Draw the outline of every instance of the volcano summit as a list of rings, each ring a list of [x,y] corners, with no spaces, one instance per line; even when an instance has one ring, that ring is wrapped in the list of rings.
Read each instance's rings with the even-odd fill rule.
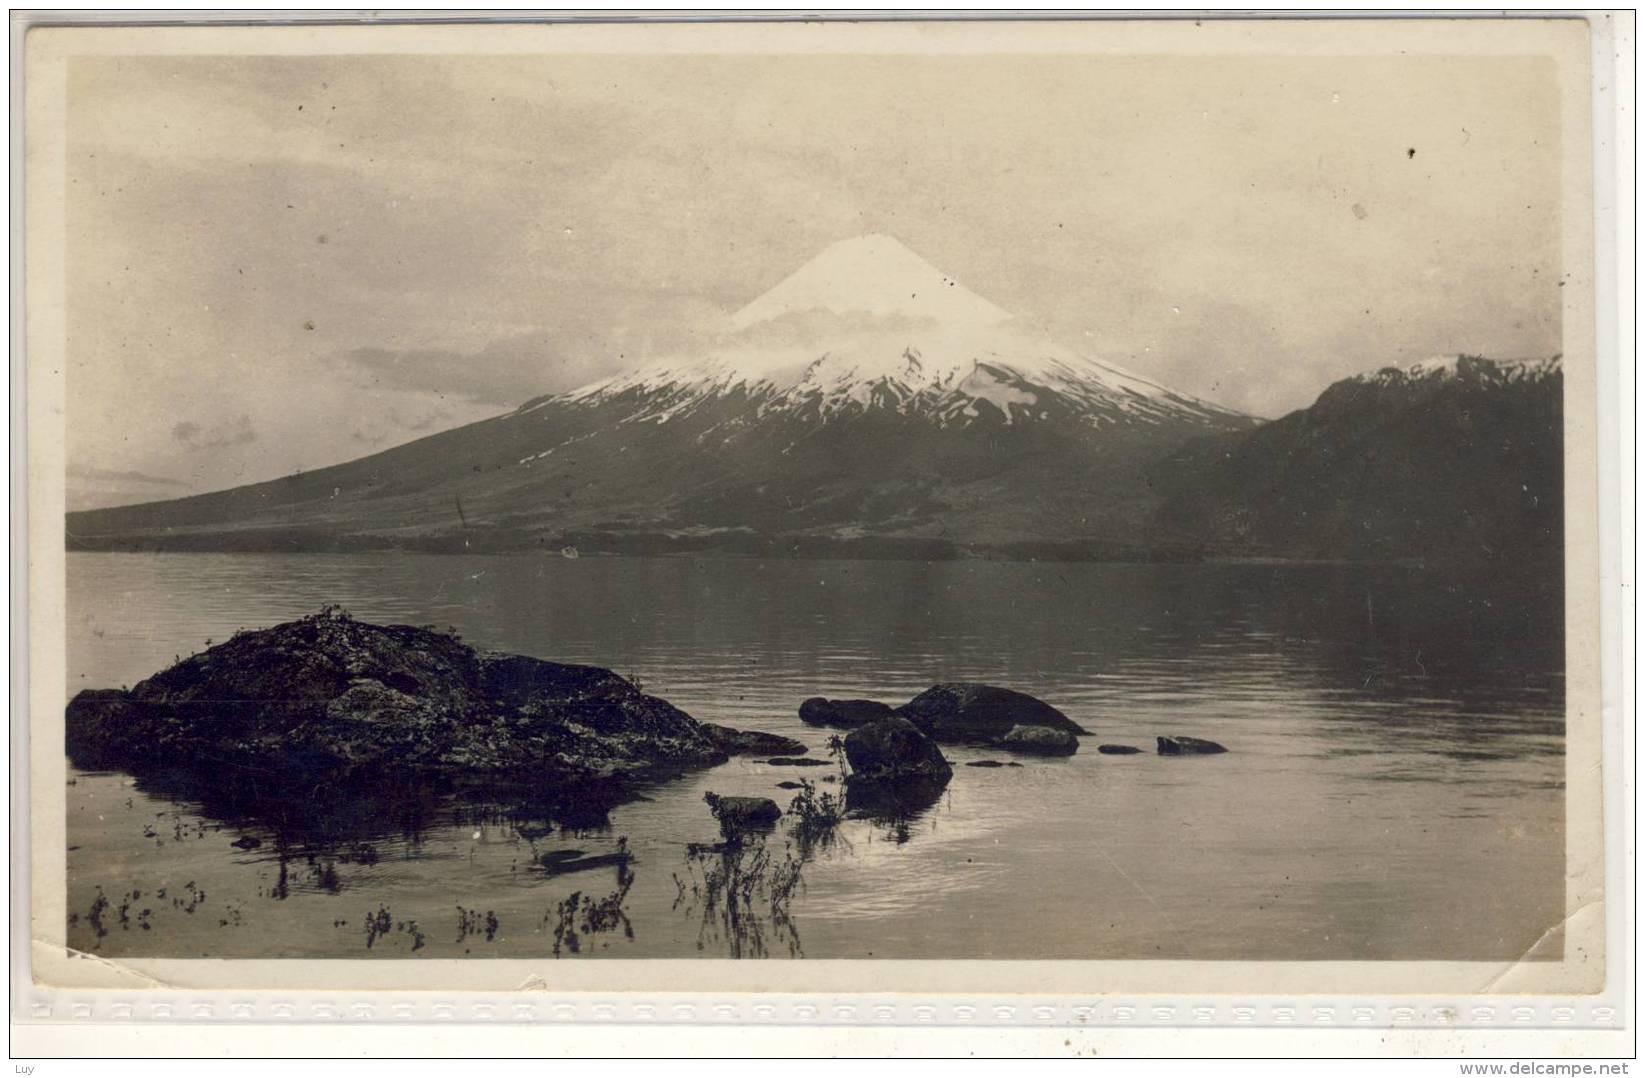
[[[1060,547],[1075,555],[1122,556],[1160,545],[1145,537],[1155,501],[1144,478],[1147,468],[1195,436],[1248,429],[1255,421],[1016,328],[1010,315],[886,235],[870,235],[835,243],[732,316],[725,331],[680,354],[668,355],[570,392],[534,399],[512,412],[319,471],[191,498],[70,515],[70,545],[101,549],[512,549],[655,550],[713,548],[766,552],[934,553]]]

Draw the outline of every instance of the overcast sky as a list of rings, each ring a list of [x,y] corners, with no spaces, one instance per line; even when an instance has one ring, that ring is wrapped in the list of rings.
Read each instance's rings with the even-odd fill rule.
[[[505,410],[535,395],[571,388],[695,337],[837,239],[886,231],[1020,320],[1175,387],[1265,417],[1302,407],[1342,375],[1448,352],[1527,357],[1560,351],[1558,117],[1553,65],[1537,58],[627,57],[76,58],[70,68],[68,243],[71,506],[176,496],[323,466]]]

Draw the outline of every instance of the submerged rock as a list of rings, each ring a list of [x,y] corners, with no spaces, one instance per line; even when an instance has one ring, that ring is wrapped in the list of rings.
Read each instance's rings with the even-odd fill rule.
[[[546,852],[537,860],[546,875],[557,876],[610,866],[626,866],[632,859],[632,855],[624,848],[614,853],[593,855],[586,854],[581,850],[563,850]]]
[[[1041,726],[1018,725],[1014,727],[1002,738],[995,743],[999,747],[1018,753],[1038,755],[1057,756],[1073,755],[1078,750],[1078,741],[1074,734],[1064,730]]]
[[[888,705],[877,701],[858,699],[831,699],[820,697],[813,697],[802,702],[799,709],[799,716],[806,724],[850,729],[854,729],[893,715],[893,709]]]
[[[729,840],[749,831],[769,829],[781,818],[781,811],[773,799],[760,797],[727,796],[706,793],[704,799],[720,826],[723,835]]]
[[[805,767],[828,766],[830,762],[825,759],[809,757],[772,757],[765,762],[770,765],[781,766],[798,766]]]
[[[1226,748],[1215,742],[1189,737],[1171,737],[1161,736],[1156,738],[1158,755],[1216,754],[1227,752]]]
[[[92,690],[77,694],[66,711],[66,748],[77,765],[129,770],[254,768],[261,774],[309,779],[336,769],[380,776],[508,774],[533,781],[600,778],[721,763],[727,755],[694,718],[603,668],[553,663],[522,656],[478,652],[452,635],[409,626],[370,624],[330,608],[318,615],[256,631],[244,632],[147,679],[130,691]]]
[[[1004,762],[993,760],[981,760],[977,761],[969,761],[963,766],[978,768],[1002,768],[1008,766]]]
[[[706,723],[702,727],[718,747],[729,755],[799,755],[807,752],[807,745],[795,739],[761,731],[742,731],[722,725]]]
[[[1134,746],[1114,744],[1104,744],[1098,746],[1098,753],[1108,755],[1122,755],[1141,754],[1143,750]]]
[[[851,771],[851,782],[891,783],[919,781],[946,783],[952,775],[952,768],[936,744],[908,720],[891,716],[859,728],[844,738],[844,749]]]
[[[950,683],[934,686],[895,711],[898,715],[909,720],[928,736],[945,743],[994,743],[1005,737],[1015,726],[1036,726],[1065,731],[1071,735],[1082,735],[1088,732],[1057,709],[1029,695],[1012,690],[978,683]]]

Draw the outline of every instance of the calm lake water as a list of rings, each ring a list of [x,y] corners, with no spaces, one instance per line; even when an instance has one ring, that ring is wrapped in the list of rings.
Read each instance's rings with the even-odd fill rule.
[[[1564,909],[1562,644],[1558,608],[1484,588],[1452,590],[1434,573],[1388,568],[349,555],[137,555],[69,554],[69,689],[131,685],[213,640],[342,604],[360,619],[455,626],[473,646],[612,667],[703,720],[792,735],[823,755],[829,732],[801,725],[795,709],[807,695],[863,696],[899,703],[939,680],[980,680],[1034,693],[1094,732],[1076,756],[989,770],[958,765],[1003,754],[945,746],[956,775],[938,802],[911,817],[848,819],[830,847],[795,853],[781,828],[766,844],[774,866],[796,862],[799,879],[746,863],[747,902],[725,903],[722,859],[692,856],[687,845],[717,838],[703,793],[793,797],[777,783],[832,774],[744,758],[661,785],[591,821],[539,820],[454,797],[341,812],[321,838],[213,816],[204,805],[121,774],[69,771],[69,945],[108,955],[248,957],[591,957],[1519,959]],[[631,850],[630,864],[551,877],[535,861],[556,850],[610,853]],[[1209,738],[1228,746],[1225,756],[1170,758],[1152,754],[1159,733]],[[1098,755],[1108,741],[1145,747],[1143,756]]]

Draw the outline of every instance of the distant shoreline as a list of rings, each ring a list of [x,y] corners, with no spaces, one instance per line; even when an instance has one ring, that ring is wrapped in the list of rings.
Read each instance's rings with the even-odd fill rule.
[[[266,535],[229,537],[220,533],[208,535],[70,538],[65,548],[68,553],[153,554],[409,555],[438,556],[534,557],[573,560],[584,558],[680,558],[948,562],[979,561],[1022,563],[1164,564],[1257,567],[1352,567],[1444,570],[1455,567],[1462,559],[1451,557],[1417,558],[1409,557],[1353,558],[1322,556],[1224,553],[1170,549],[1145,550],[1098,542],[1022,542],[991,544],[956,544],[941,540],[884,538],[850,540],[815,537],[746,537],[736,542],[706,542],[704,537],[633,536],[626,542],[547,542],[531,547],[480,542],[464,546],[448,535],[404,542],[369,536],[349,536],[316,542],[277,541]],[[1542,565],[1548,559],[1536,555],[1508,560],[1509,565]]]

